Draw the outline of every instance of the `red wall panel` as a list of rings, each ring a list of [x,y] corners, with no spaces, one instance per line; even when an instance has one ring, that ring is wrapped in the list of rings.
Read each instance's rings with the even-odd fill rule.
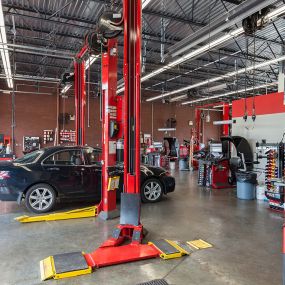
[[[272,93],[265,95],[260,95],[255,97],[255,103],[256,115],[274,114],[279,113],[284,113],[285,111],[284,98],[284,94],[285,93],[282,92],[278,93]],[[245,108],[245,99],[241,99],[232,102],[232,116],[233,118],[242,117],[244,116]],[[253,115],[252,114],[253,102],[253,97],[251,97],[246,99],[247,111],[249,116]]]

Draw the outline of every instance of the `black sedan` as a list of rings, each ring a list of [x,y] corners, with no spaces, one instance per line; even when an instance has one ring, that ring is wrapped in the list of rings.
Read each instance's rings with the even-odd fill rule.
[[[46,148],[27,154],[22,157],[11,162],[0,162],[0,200],[5,201],[18,201],[19,204],[24,198],[26,207],[30,210],[36,213],[42,213],[50,211],[54,208],[56,201],[63,199],[95,199],[99,201],[101,198],[101,177],[102,171],[101,160],[101,149],[97,148],[75,146],[75,147],[58,146]],[[164,194],[175,191],[175,179],[171,176],[162,168],[141,165],[141,198],[143,202],[156,202],[160,200]],[[115,169],[115,172],[119,173],[120,179],[118,194],[123,190],[123,164],[118,164]]]

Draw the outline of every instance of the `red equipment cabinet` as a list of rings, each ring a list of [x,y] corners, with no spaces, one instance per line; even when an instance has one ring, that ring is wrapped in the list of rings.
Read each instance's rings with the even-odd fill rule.
[[[230,173],[230,169],[229,160],[227,159],[223,160],[220,160],[217,164],[213,164],[211,167],[211,186],[215,189],[231,188],[233,186],[228,183]]]

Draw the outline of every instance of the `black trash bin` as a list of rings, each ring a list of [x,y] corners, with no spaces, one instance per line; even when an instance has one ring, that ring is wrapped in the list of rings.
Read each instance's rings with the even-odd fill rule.
[[[238,171],[237,173],[236,171],[237,187],[237,196],[239,199],[250,200],[255,199],[256,195],[257,175],[255,172],[246,172]]]

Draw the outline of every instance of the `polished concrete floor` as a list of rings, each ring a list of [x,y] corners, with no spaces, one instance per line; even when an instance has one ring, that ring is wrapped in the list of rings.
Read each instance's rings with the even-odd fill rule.
[[[167,196],[158,204],[145,204],[142,208],[142,222],[149,231],[148,240],[164,238],[179,240],[183,241],[201,238],[213,244],[214,248],[195,252],[191,256],[179,259],[165,261],[160,258],[104,268],[96,270],[93,274],[69,279],[45,281],[45,285],[56,284],[83,285],[87,284],[114,285],[132,285],[158,278],[165,278],[169,284],[196,284],[221,285],[226,284],[237,285],[281,285],[281,238],[282,216],[277,213],[270,212],[264,202],[236,200],[234,190],[215,190],[211,191],[196,187],[196,174],[191,174],[187,172],[175,172],[177,185],[176,191]],[[0,203],[0,285],[31,285],[40,284],[39,260],[53,254],[77,251],[90,252],[99,246],[108,236],[118,220],[104,222],[98,218],[28,224],[20,224],[13,220],[14,217],[27,213],[23,206],[19,207],[14,203]],[[66,204],[59,209],[82,206],[78,203],[74,205]]]

